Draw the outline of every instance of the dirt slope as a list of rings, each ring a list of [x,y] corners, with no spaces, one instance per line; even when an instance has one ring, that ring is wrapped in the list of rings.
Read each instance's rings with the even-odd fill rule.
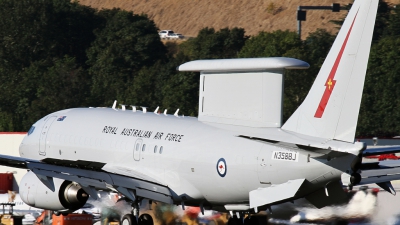
[[[196,36],[199,30],[205,27],[212,27],[217,30],[227,27],[241,27],[245,29],[247,35],[254,35],[261,31],[271,31],[279,29],[297,31],[296,11],[298,6],[305,6],[314,5],[329,6],[334,2],[343,5],[353,2],[352,0],[79,0],[81,4],[90,6],[96,8],[120,8],[131,11],[137,14],[144,13],[154,20],[160,30],[165,29],[170,29],[188,36]],[[328,21],[335,20],[343,18],[346,12],[342,11],[338,13],[334,13],[328,10],[322,11],[307,11],[307,21],[302,22],[302,37],[304,38],[309,32],[313,32],[318,28],[324,28],[331,32],[336,32],[335,25]],[[390,3],[399,4],[400,0],[389,0]]]

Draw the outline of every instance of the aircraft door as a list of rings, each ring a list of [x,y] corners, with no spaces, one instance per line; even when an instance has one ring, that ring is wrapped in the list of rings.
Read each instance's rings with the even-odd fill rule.
[[[261,184],[271,184],[275,169],[272,164],[271,160],[271,156],[272,150],[268,149],[269,145],[265,145],[261,148],[257,161],[257,169],[259,180]]]
[[[139,161],[140,161],[142,149],[142,145],[143,141],[142,139],[138,139],[135,143],[135,145],[133,151],[134,160]]]
[[[42,155],[46,155],[46,143],[47,135],[51,125],[56,118],[56,116],[48,117],[44,124],[41,131],[39,143],[39,154]]]

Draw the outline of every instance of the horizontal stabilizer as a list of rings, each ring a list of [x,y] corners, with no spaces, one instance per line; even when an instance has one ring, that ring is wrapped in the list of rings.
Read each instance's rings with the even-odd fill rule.
[[[381,147],[377,147],[367,148],[367,149],[363,151],[363,157],[367,156],[371,156],[378,155],[387,154],[400,153],[400,146],[398,145],[396,146]]]
[[[253,208],[265,205],[268,205],[277,202],[289,199],[294,197],[300,188],[304,184],[305,179],[299,179],[295,180],[290,180],[285,183],[265,188],[260,188],[249,192],[250,208]]]
[[[366,169],[362,169],[361,175],[362,179],[358,185],[363,185],[375,183],[385,190],[391,193],[391,194],[395,194],[394,190],[389,181],[396,180],[400,180],[400,160],[389,160],[385,161],[370,163],[363,163],[363,167]]]
[[[396,192],[393,187],[390,181],[386,182],[380,183],[376,183],[377,185],[386,191],[392,194],[392,195],[396,195]]]

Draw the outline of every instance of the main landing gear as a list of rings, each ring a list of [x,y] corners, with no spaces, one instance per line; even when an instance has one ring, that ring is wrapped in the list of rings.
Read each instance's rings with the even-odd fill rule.
[[[148,214],[143,214],[139,216],[138,220],[137,222],[136,217],[131,214],[126,214],[122,217],[121,221],[121,225],[153,225],[154,223],[152,217]]]
[[[154,223],[152,216],[150,214],[144,213],[140,215],[139,208],[140,210],[138,201],[132,202],[128,202],[127,200],[128,203],[131,203],[132,208],[132,212],[124,215],[121,219],[121,225],[153,225]],[[121,199],[123,200],[127,201],[126,200],[127,199]]]

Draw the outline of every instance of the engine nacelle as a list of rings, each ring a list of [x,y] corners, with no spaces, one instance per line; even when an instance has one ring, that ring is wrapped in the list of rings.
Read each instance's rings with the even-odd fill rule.
[[[21,199],[27,204],[33,207],[57,211],[66,210],[74,211],[82,207],[86,202],[89,196],[79,185],[72,182],[56,178],[53,178],[55,188],[54,192],[42,183],[39,179],[33,172],[30,171],[22,178],[19,189]]]

